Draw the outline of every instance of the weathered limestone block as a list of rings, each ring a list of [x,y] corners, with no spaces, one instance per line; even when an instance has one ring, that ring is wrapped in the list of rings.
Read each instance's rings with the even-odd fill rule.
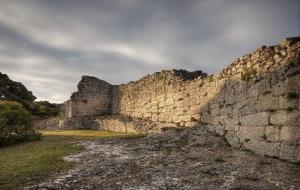
[[[275,96],[274,96],[271,94],[265,94],[267,95],[262,95],[258,97],[257,105],[256,106],[258,111],[270,111],[268,110],[272,111],[275,110],[279,108],[279,97]]]
[[[207,112],[203,112],[201,115],[201,122],[203,123],[212,124],[213,120],[213,117]]]
[[[149,112],[145,113],[144,113],[143,117],[146,118],[151,118],[152,114]]]
[[[186,122],[191,122],[192,120],[192,116],[190,115],[187,115],[183,116],[183,121]]]
[[[243,116],[239,119],[241,124],[247,126],[262,126],[269,125],[270,112],[259,112],[259,113]]]
[[[165,115],[165,122],[170,123],[172,123],[173,119],[172,115],[173,117],[173,114],[167,114],[169,115]]]
[[[210,102],[209,107],[213,115],[218,115],[219,112],[220,114],[219,109],[220,109],[219,106],[220,108],[219,103],[211,103]]]
[[[266,94],[266,93],[270,92],[271,89],[270,82],[268,79],[263,79],[265,80],[259,81],[259,82],[254,84],[247,90],[251,98],[252,97],[256,97],[260,95]]]
[[[257,113],[256,107],[257,101],[257,99],[255,98],[251,98],[245,95],[245,98],[243,99],[239,99],[239,102],[237,103],[237,107],[233,108],[235,109],[235,113],[239,114],[240,115],[251,115]]]
[[[300,102],[300,101],[295,98],[291,99],[289,99],[285,96],[280,96],[279,99],[279,103],[278,105],[279,109],[286,109],[284,110],[291,109],[298,109],[299,111],[299,108],[297,108],[297,102]]]
[[[220,116],[216,116],[212,118],[212,124],[217,125],[224,125],[224,117],[226,117],[222,115]]]
[[[270,156],[275,157],[279,157],[280,155],[280,143],[278,142],[271,142],[255,140],[249,140],[251,141],[244,142],[243,146],[247,149],[251,150],[254,152],[258,154]]]
[[[266,131],[265,136],[266,134],[266,140],[269,141],[279,141],[280,139],[280,127],[276,126],[266,126]]]
[[[234,131],[228,131],[225,135],[226,139],[231,146],[235,148],[239,148],[241,145],[241,144],[240,140],[236,132]]]
[[[183,118],[182,116],[178,116],[174,115],[172,118],[172,119],[174,123],[178,123],[182,122]]]
[[[239,124],[239,120],[237,116],[234,116],[230,117],[224,117],[224,123],[227,125],[235,125]]]
[[[195,114],[198,114],[200,111],[200,109],[198,105],[192,105],[194,106],[190,106],[186,113],[189,114],[193,114],[191,115]]]
[[[279,126],[288,125],[296,125],[300,126],[300,111],[296,110],[291,111],[285,110],[278,110],[271,114],[270,121],[271,124]]]
[[[228,131],[233,131],[238,132],[240,127],[240,125],[236,125],[232,124],[234,125],[228,124],[225,125],[225,130]]]
[[[251,141],[255,140],[257,141],[261,140],[264,140],[265,132],[265,126],[241,126],[239,129],[239,131],[237,133],[238,136],[242,143],[243,142]]]
[[[276,54],[275,53],[274,58],[275,63],[280,63],[278,62],[282,61],[283,58],[282,58],[280,54]]]
[[[185,122],[184,125],[186,127],[193,127],[197,125],[197,122]]]
[[[157,113],[153,113],[151,119],[151,120],[155,122],[158,121],[158,114]]]
[[[300,163],[300,144],[298,143],[299,144],[293,143],[295,144],[288,142],[282,142],[280,146],[280,159],[289,160],[287,161],[296,162]]]
[[[272,94],[280,96],[281,95],[286,95],[290,93],[299,93],[300,87],[300,78],[299,71],[297,71],[296,74],[295,73],[291,75],[296,75],[297,76],[290,77],[285,80],[281,82],[276,83],[276,85],[272,87]]]
[[[221,125],[215,125],[215,130],[216,134],[223,136],[225,133],[225,126]]]
[[[197,122],[201,121],[201,115],[199,114],[196,114],[192,115],[192,121],[199,121]]]
[[[232,92],[231,90],[230,92],[226,92],[225,100],[225,104],[230,105],[234,104],[237,100],[236,97]]]
[[[282,128],[281,126],[280,136],[280,140],[283,141],[287,141],[292,142],[299,141],[300,143],[300,126],[283,126]]]

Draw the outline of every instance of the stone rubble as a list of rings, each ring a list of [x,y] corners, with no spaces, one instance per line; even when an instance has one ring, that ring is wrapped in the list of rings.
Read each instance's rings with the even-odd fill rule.
[[[143,138],[134,138],[106,139],[91,141],[85,141],[79,144],[87,147],[84,152],[66,157],[65,160],[77,162],[75,168],[67,172],[56,175],[47,182],[25,188],[28,190],[34,190],[41,189],[45,190],[66,189],[91,189],[134,190],[140,189],[147,190],[174,189],[206,189],[235,190],[239,189],[248,190],[296,190],[300,188],[300,169],[299,164],[295,164],[272,158],[262,157],[247,151],[239,151],[229,146],[224,137],[216,136],[206,127],[200,127],[171,129],[162,133],[153,134]]]

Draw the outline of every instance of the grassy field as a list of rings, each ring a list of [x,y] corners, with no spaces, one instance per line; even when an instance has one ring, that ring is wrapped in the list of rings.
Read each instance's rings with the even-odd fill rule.
[[[69,169],[71,168],[73,164],[63,160],[63,157],[67,155],[82,151],[83,147],[76,145],[76,141],[101,138],[133,137],[136,137],[137,135],[112,132],[92,130],[59,130],[55,131],[40,131],[42,134],[42,141],[29,142],[0,148],[0,189],[20,189],[25,186],[42,181],[51,177],[54,173]]]

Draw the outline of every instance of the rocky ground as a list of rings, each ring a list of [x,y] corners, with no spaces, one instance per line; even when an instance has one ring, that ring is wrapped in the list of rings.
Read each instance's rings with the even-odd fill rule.
[[[64,159],[71,161],[75,161],[77,166],[72,170],[55,176],[48,182],[25,188],[30,190],[41,189],[109,189],[115,190],[120,189],[133,190],[137,189],[141,190],[170,189],[204,189],[259,190],[259,189],[270,190],[285,189],[296,190],[300,189],[300,165],[287,162],[272,158],[267,158],[256,155],[248,151],[242,151],[231,148],[222,137],[217,137],[201,127],[192,129],[173,129],[163,133],[148,136],[143,138],[129,139],[108,139],[92,141],[87,141],[80,143],[86,147],[86,151],[79,154],[70,156]]]

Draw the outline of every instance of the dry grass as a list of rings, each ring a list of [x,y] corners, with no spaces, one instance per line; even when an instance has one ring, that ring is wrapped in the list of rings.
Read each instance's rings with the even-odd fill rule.
[[[6,147],[0,148],[0,189],[21,189],[26,186],[42,181],[45,181],[56,173],[66,170],[71,168],[73,164],[63,160],[63,157],[80,151],[84,148],[76,145],[78,141],[95,139],[99,138],[134,137],[138,137],[139,135],[112,132],[91,130],[64,130],[58,131],[40,131],[42,134],[42,141],[28,142]]]
[[[136,134],[129,134],[117,132],[104,131],[96,130],[52,130],[48,131],[38,131],[44,136],[66,136],[78,137],[99,138],[115,137],[130,136],[136,136]]]

